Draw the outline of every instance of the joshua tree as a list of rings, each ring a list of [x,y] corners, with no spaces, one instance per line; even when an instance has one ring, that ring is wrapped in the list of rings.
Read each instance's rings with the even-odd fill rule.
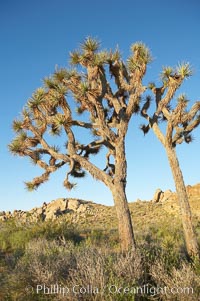
[[[187,251],[190,256],[199,256],[199,251],[196,237],[192,223],[192,216],[182,172],[180,168],[176,152],[176,145],[184,142],[188,143],[192,142],[191,132],[200,124],[200,103],[199,101],[194,104],[189,111],[187,111],[188,98],[183,94],[179,96],[176,106],[173,109],[171,103],[176,92],[186,78],[192,75],[190,64],[186,63],[180,65],[175,69],[168,67],[163,68],[161,79],[162,79],[162,86],[157,88],[153,82],[148,86],[153,91],[156,108],[151,118],[148,112],[152,98],[148,95],[144,104],[141,110],[141,115],[148,121],[148,125],[142,125],[141,128],[145,134],[149,131],[150,127],[164,147],[166,151],[167,156],[173,176],[179,201],[185,240]],[[159,123],[161,120],[166,122],[166,127]]]
[[[63,166],[68,166],[64,186],[68,189],[72,189],[74,185],[71,181],[71,177],[79,178],[85,176],[85,171],[90,173],[94,178],[103,182],[112,192],[118,220],[120,241],[123,250],[136,247],[129,208],[125,190],[126,186],[127,168],[125,148],[125,139],[128,128],[129,122],[133,114],[138,112],[141,96],[145,89],[141,81],[146,71],[146,66],[151,60],[150,52],[143,43],[134,43],[131,48],[131,55],[125,64],[122,60],[119,51],[99,51],[99,42],[88,37],[78,50],[70,53],[71,63],[76,68],[70,70],[63,68],[55,71],[53,75],[48,78],[44,79],[44,87],[36,90],[28,101],[21,118],[13,122],[13,128],[17,135],[9,146],[9,150],[16,155],[30,157],[34,163],[44,169],[44,173],[25,184],[29,190],[37,189],[40,184],[48,180],[51,173]],[[98,154],[102,148],[107,150],[104,167],[95,166],[90,160],[91,155]],[[48,135],[49,131],[52,135],[65,135],[66,140],[65,147],[58,148],[50,144]],[[84,143],[78,141],[77,132],[81,127],[92,133],[91,142],[85,137]],[[77,116],[75,112],[75,107],[72,101],[75,101]]]

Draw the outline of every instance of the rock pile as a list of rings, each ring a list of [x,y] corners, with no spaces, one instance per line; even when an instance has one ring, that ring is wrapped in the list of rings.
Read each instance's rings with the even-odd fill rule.
[[[19,219],[22,223],[28,221],[32,222],[43,221],[48,221],[57,219],[58,217],[69,213],[73,213],[72,222],[78,221],[81,217],[85,217],[89,215],[94,217],[94,219],[97,218],[100,211],[104,211],[107,206],[94,203],[90,201],[85,201],[78,199],[72,199],[60,198],[47,203],[43,203],[42,207],[34,208],[29,211],[15,210],[11,213],[10,211],[4,212],[6,211],[0,211],[0,221],[5,221],[13,217]],[[155,191],[153,198],[150,203],[155,204],[162,205],[164,210],[171,213],[173,208],[173,213],[179,210],[179,206],[177,200],[177,195],[169,189],[163,192],[160,188]],[[200,183],[195,185],[186,187],[188,195],[191,201],[195,201],[199,204],[200,196]],[[196,209],[195,214],[199,216],[197,212],[196,212],[200,210],[200,205],[196,206],[197,210]],[[143,203],[139,198],[134,203],[138,204]]]
[[[187,192],[189,197],[199,197],[200,195],[200,184],[197,184],[193,186],[189,185],[186,187]]]
[[[164,193],[160,188],[156,190],[154,196],[152,200],[153,203],[158,203],[162,202],[163,203],[168,200],[174,200],[176,197],[176,193],[174,193],[170,190],[166,190]],[[193,186],[190,185],[186,186],[186,190],[189,198],[199,198],[200,194],[200,184],[197,184]]]
[[[162,202],[162,203],[166,201],[171,198],[174,198],[174,193],[170,190],[166,190],[164,193],[161,189],[157,189],[152,200],[153,203],[157,203]]]
[[[55,220],[58,217],[69,212],[75,212],[78,214],[80,214],[89,210],[90,210],[90,206],[91,202],[77,199],[70,199],[60,198],[55,200],[54,200],[49,203],[43,203],[42,207],[36,208],[34,208],[29,211],[15,210],[14,210],[12,214],[10,211],[6,212],[4,211],[0,212],[0,221],[4,221],[13,217],[16,217],[20,219],[21,222],[29,220],[33,222],[36,222],[40,220],[45,221],[51,220]]]

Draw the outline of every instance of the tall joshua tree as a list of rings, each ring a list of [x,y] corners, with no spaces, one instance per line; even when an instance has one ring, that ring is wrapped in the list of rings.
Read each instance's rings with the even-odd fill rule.
[[[142,125],[141,128],[145,135],[151,128],[156,136],[165,148],[167,156],[173,176],[179,201],[185,240],[187,251],[190,256],[199,256],[199,251],[197,241],[192,222],[192,216],[182,172],[180,167],[176,152],[176,145],[184,142],[189,143],[193,141],[191,133],[200,123],[200,101],[196,102],[191,108],[190,110],[187,110],[188,101],[186,96],[183,94],[178,97],[178,101],[174,108],[172,108],[172,101],[177,90],[180,87],[184,80],[184,79],[192,75],[191,69],[188,63],[179,65],[176,69],[169,67],[164,67],[161,78],[162,80],[162,86],[157,88],[153,82],[148,86],[153,91],[156,108],[152,117],[148,113],[151,101],[151,97],[147,96],[144,104],[141,110],[141,115],[148,121],[147,125]],[[163,124],[159,124],[161,120],[166,122],[165,134],[163,130]]]
[[[9,146],[10,151],[16,155],[30,157],[34,163],[44,169],[44,173],[25,184],[29,190],[37,189],[40,184],[48,180],[51,173],[64,166],[68,166],[64,186],[68,189],[72,189],[74,185],[71,181],[72,177],[79,178],[85,176],[85,171],[89,173],[96,179],[104,183],[112,193],[119,225],[119,235],[122,249],[126,250],[131,247],[135,249],[135,242],[130,213],[125,190],[126,186],[127,168],[125,148],[125,139],[130,119],[134,113],[138,112],[141,96],[145,89],[141,81],[146,71],[147,64],[151,61],[150,51],[143,43],[135,43],[131,48],[131,55],[125,64],[122,60],[119,51],[99,51],[99,42],[91,38],[87,38],[77,51],[70,53],[71,63],[76,68],[71,70],[63,68],[56,70],[52,76],[44,80],[44,87],[36,90],[28,101],[21,118],[13,122],[13,129],[17,134]],[[107,150],[104,169],[89,161],[91,156],[99,153],[102,148]],[[49,131],[53,135],[65,135],[66,141],[64,149],[51,145],[48,135]],[[78,129],[82,128],[92,133],[93,137],[89,143],[83,143],[79,142],[76,134]],[[74,112],[73,100],[75,103],[77,116]]]

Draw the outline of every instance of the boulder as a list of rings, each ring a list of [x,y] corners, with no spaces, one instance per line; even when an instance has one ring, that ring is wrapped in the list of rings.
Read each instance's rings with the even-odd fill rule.
[[[7,218],[11,218],[12,216],[12,215],[11,211],[7,211],[6,210],[5,215]]]
[[[163,195],[162,202],[164,202],[168,200],[168,199],[172,197],[173,194],[171,190],[166,190]]]
[[[59,210],[63,211],[67,209],[67,200],[63,198],[58,198],[60,199],[57,199],[53,201],[48,204],[47,205],[45,208],[47,213],[47,211],[54,211],[58,209],[61,209]]]
[[[55,211],[48,211],[47,213],[46,211],[44,217],[45,221],[50,220],[54,220],[55,218]]]
[[[12,215],[14,216],[12,217],[17,217],[19,214],[19,210],[14,210]]]
[[[80,204],[80,205],[77,210],[77,213],[82,213],[86,211],[87,211],[87,205],[83,204]]]
[[[42,215],[44,210],[42,209],[44,208],[37,208],[36,213],[38,213],[36,214],[40,216],[41,215]]]
[[[75,211],[79,208],[80,204],[80,201],[77,199],[69,199],[68,202],[67,209]]]
[[[67,208],[68,204],[68,201],[67,200],[63,198],[60,198],[53,201],[48,204],[43,204],[42,211],[42,213],[40,210],[40,216],[42,215],[45,220],[52,220],[56,219],[58,215],[62,214]]]
[[[155,193],[152,201],[154,202],[152,203],[157,203],[161,201],[163,197],[164,194],[162,190],[161,189],[157,189]]]

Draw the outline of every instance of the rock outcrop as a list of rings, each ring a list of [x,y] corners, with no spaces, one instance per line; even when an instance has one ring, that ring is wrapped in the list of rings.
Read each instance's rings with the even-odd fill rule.
[[[45,221],[54,220],[58,218],[58,217],[70,212],[74,212],[78,214],[81,214],[91,209],[90,206],[92,202],[88,201],[84,201],[79,199],[70,199],[60,198],[55,200],[54,200],[49,203],[43,203],[42,207],[36,208],[31,209],[30,211],[14,210],[13,213],[4,211],[0,212],[0,221],[4,221],[14,217],[15,218],[19,218],[21,222],[25,221],[24,222],[28,220],[32,222],[36,222],[40,220]]]
[[[189,197],[199,197],[200,193],[200,183],[193,186],[189,185],[186,187],[187,192]]]
[[[11,213],[10,211],[0,211],[0,221],[4,221],[8,220],[12,218],[17,218],[21,223],[26,222],[49,221],[57,219],[62,216],[68,215],[71,222],[77,222],[81,218],[85,219],[88,215],[89,216],[95,219],[99,217],[99,213],[104,211],[107,206],[94,203],[90,201],[85,201],[78,199],[57,198],[59,199],[54,200],[49,203],[44,202],[42,206],[38,208],[36,207],[29,211],[15,210]],[[156,208],[161,205],[163,210],[171,214],[178,214],[179,210],[179,206],[176,193],[169,190],[163,192],[160,188],[155,191],[155,193],[151,202],[146,201],[142,201],[138,199],[134,202],[137,206],[141,206],[145,203],[150,203],[148,204],[154,208]],[[196,202],[194,207],[193,212],[196,216],[199,216],[200,208],[200,183],[195,185],[186,187],[188,195],[190,202]]]
[[[162,202],[162,203],[166,201],[171,198],[175,198],[174,197],[175,194],[170,190],[166,190],[164,193],[160,188],[158,189],[157,189],[152,200],[153,203],[158,203]]]

